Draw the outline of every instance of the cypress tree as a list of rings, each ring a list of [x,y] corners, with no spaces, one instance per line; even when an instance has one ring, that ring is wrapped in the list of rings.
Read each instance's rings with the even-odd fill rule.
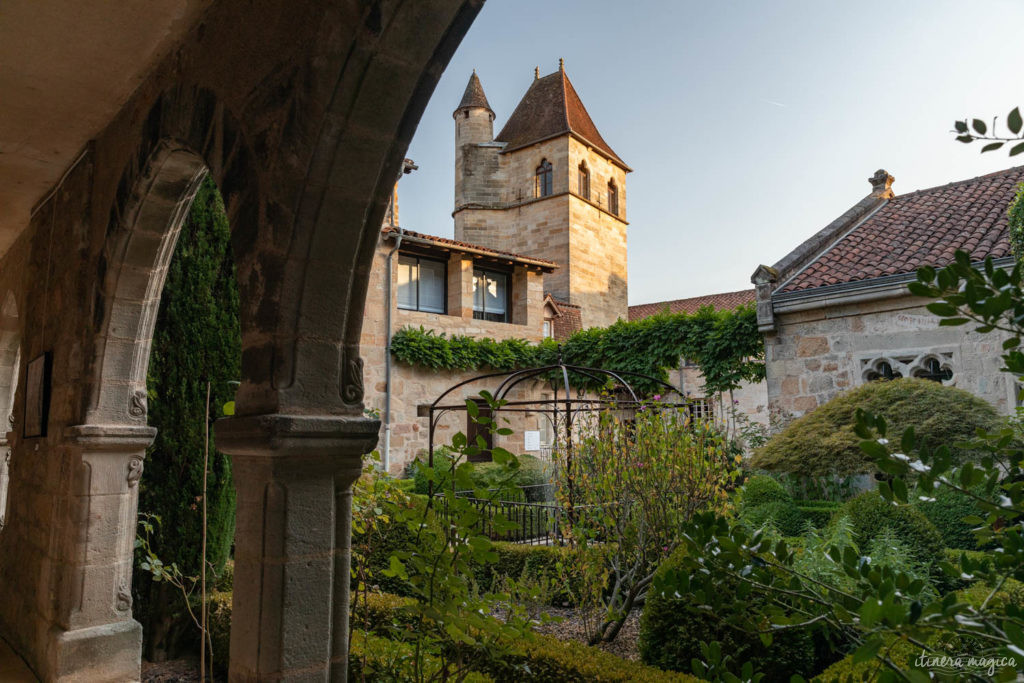
[[[199,576],[201,561],[202,501],[205,419],[217,419],[225,403],[232,400],[240,373],[241,345],[238,290],[230,247],[230,233],[222,199],[213,181],[207,178],[200,188],[181,232],[167,275],[154,333],[148,372],[149,423],[159,431],[149,451],[140,485],[139,511],[160,518],[150,546],[165,565],[176,563],[185,577]],[[152,660],[175,652],[180,637],[191,639],[193,626],[187,622],[182,595],[140,570],[136,570],[136,615],[146,627],[147,651]],[[211,432],[207,493],[208,503],[207,559],[217,574],[222,570],[231,550],[234,534],[235,497],[228,456],[214,450]],[[206,381],[212,382],[210,415],[206,415]]]

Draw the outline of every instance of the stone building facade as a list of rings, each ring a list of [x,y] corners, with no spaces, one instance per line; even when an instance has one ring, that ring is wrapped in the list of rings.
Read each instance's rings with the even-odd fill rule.
[[[975,263],[991,257],[998,267],[1013,267],[1007,229],[1007,209],[1024,177],[1024,166],[899,196],[892,191],[893,177],[880,170],[871,179],[871,193],[772,267],[761,265],[751,278],[756,286],[759,328],[765,333],[768,400],[774,427],[810,411],[843,391],[881,377],[924,377],[962,388],[985,399],[1006,415],[1018,406],[1016,381],[1001,370],[1002,333],[978,334],[964,327],[939,327],[939,318],[925,309],[927,301],[909,294],[907,283],[915,280],[917,267],[948,265],[957,249],[967,250]]]
[[[557,72],[534,80],[497,137],[493,133],[494,116],[475,71],[455,112],[455,240],[400,229],[397,184],[376,249],[361,339],[367,385],[376,389],[368,404],[382,415],[381,450],[386,469],[397,475],[428,446],[428,422],[419,409],[453,385],[483,372],[441,372],[389,362],[388,338],[403,327],[422,327],[437,333],[499,340],[515,338],[535,343],[548,336],[559,340],[585,327],[605,326],[627,317],[626,166],[602,138],[561,66]],[[518,453],[542,455],[552,438],[544,419],[531,413],[509,414],[514,434],[508,437],[495,436],[496,444]],[[507,305],[495,314],[482,309],[478,297],[481,286],[507,290]],[[432,290],[427,302],[403,300],[402,288],[410,286],[405,267]],[[454,432],[470,428],[462,419],[450,416],[439,424],[435,443],[446,444]],[[548,398],[550,390],[536,383],[519,389],[520,397]],[[455,398],[461,402],[488,386],[468,386]],[[527,445],[524,432],[540,432],[541,439]],[[479,278],[494,273],[498,284]],[[416,167],[407,159],[404,173]]]

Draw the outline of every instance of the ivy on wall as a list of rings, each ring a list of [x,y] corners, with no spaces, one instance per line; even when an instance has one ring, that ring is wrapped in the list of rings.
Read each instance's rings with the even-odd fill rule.
[[[692,315],[664,313],[636,321],[620,321],[606,328],[592,328],[575,333],[559,344],[549,338],[535,345],[520,339],[496,340],[459,335],[449,336],[420,328],[405,327],[392,337],[392,353],[401,363],[437,370],[482,370],[508,371],[557,364],[560,352],[565,364],[640,374],[667,382],[669,368],[677,367],[682,356],[697,363],[705,378],[704,391],[709,395],[736,389],[742,381],[758,382],[764,379],[763,339],[757,328],[754,306],[744,306],[731,311],[718,311],[706,306]],[[658,384],[641,380],[634,383],[635,388],[645,393],[658,392]],[[595,389],[591,382],[578,377],[581,388]]]

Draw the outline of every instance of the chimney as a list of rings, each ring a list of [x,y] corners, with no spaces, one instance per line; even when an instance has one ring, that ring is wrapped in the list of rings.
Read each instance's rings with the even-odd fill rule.
[[[895,197],[894,191],[890,190],[895,178],[883,169],[879,169],[868,179],[872,188],[871,196],[887,199]]]

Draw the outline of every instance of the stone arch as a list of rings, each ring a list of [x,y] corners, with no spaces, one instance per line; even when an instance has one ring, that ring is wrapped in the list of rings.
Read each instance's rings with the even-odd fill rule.
[[[20,330],[17,303],[13,293],[8,290],[0,307],[0,531],[4,528],[8,505],[8,489],[11,452],[7,436],[8,430],[13,430],[14,420],[14,400],[18,382],[20,362]]]
[[[204,172],[213,175],[227,207],[239,288],[243,357],[235,417],[217,425],[218,449],[231,454],[237,491],[236,575],[230,664],[232,680],[279,680],[328,672],[336,680],[345,680],[348,616],[350,495],[363,455],[375,444],[380,422],[362,417],[362,369],[358,344],[372,257],[388,199],[419,119],[444,68],[479,9],[483,0],[447,0],[436,3],[340,3],[324,11],[342,28],[313,36],[317,51],[280,60],[245,88],[222,82],[211,90],[194,83],[207,81],[188,56],[176,55],[172,87],[141,88],[127,129],[116,143],[105,137],[97,143],[103,163],[126,158],[116,191],[96,181],[94,215],[110,210],[92,308],[94,332],[86,349],[80,424],[64,429],[64,443],[76,472],[66,515],[83,523],[58,541],[61,558],[52,589],[59,628],[47,653],[50,671],[74,670],[81,647],[108,654],[102,664],[110,679],[138,677],[140,627],[131,617],[130,577],[139,479],[154,430],[146,425],[145,378],[160,293],[180,227]],[[290,34],[289,46],[303,43]]]

